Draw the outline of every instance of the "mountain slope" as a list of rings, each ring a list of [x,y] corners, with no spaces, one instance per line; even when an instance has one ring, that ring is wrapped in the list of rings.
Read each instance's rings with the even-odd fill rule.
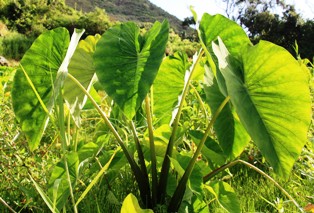
[[[147,0],[66,0],[66,4],[76,9],[77,10],[81,10],[87,12],[94,10],[95,6],[100,8],[105,9],[106,12],[113,20],[122,21],[151,22],[159,21],[163,21],[164,19],[168,19],[172,28],[178,33],[182,33],[180,32],[188,30],[182,26],[182,21],[176,17],[170,14],[165,11]]]

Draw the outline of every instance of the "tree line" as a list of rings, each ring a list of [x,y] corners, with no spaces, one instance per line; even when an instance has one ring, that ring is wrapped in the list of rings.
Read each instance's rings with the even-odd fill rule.
[[[314,19],[310,20],[305,20],[300,13],[297,12],[295,6],[293,5],[286,4],[284,0],[272,0],[268,1],[258,0],[222,0],[225,4],[225,12],[227,16],[237,22],[246,30],[249,37],[254,44],[258,43],[261,40],[267,40],[284,47],[293,55],[299,54],[303,58],[307,58],[313,61],[314,51]],[[182,23],[184,25],[192,25],[196,23],[192,17],[186,17]]]

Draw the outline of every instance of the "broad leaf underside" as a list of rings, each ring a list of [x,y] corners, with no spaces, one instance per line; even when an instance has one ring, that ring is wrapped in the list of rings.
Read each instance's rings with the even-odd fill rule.
[[[69,36],[68,31],[64,28],[58,28],[44,33],[38,37],[31,47],[26,53],[21,61],[21,68],[18,69],[14,78],[12,93],[12,98],[14,110],[17,120],[20,122],[22,130],[26,135],[28,139],[30,149],[33,150],[38,146],[46,124],[48,120],[48,116],[42,107],[32,88],[27,80],[25,75],[22,70],[23,68],[31,80],[44,103],[47,107],[52,95],[53,83],[56,77],[57,72],[65,56],[69,42]]]
[[[303,147],[307,139],[307,133],[310,122],[311,106],[307,75],[294,58],[284,49],[269,42],[261,41],[258,45],[251,47],[249,45],[242,55],[244,79],[237,75],[238,71],[233,71],[238,68],[232,66],[232,56],[228,55],[224,55],[226,51],[222,42],[220,42],[220,51],[215,51],[220,59],[220,69],[226,81],[228,93],[242,123],[262,153],[277,173],[284,177],[287,177],[296,159],[300,154]]]

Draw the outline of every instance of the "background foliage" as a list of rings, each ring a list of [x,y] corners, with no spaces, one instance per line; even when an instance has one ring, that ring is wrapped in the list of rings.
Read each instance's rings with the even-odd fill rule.
[[[229,16],[240,23],[248,32],[248,34],[253,43],[257,43],[260,40],[267,40],[284,47],[293,55],[295,55],[295,49],[294,51],[295,42],[297,42],[300,48],[299,52],[302,57],[312,60],[314,55],[314,20],[305,20],[300,13],[298,13],[293,5],[286,4],[284,0],[272,0],[268,1],[256,0],[250,0],[248,5],[246,0],[222,0],[230,6],[225,10]]]

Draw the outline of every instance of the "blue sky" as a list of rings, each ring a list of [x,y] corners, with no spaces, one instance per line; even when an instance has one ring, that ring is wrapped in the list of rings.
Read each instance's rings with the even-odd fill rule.
[[[193,5],[199,16],[205,12],[212,14],[221,13],[219,14],[224,14],[224,3],[217,3],[223,1],[217,0],[148,0],[156,5],[162,8],[171,14],[176,16],[182,20],[186,17],[192,16],[189,10],[189,5]],[[314,0],[286,0],[286,3],[293,4],[295,5],[298,12],[301,13],[303,18],[310,19],[314,19]]]

